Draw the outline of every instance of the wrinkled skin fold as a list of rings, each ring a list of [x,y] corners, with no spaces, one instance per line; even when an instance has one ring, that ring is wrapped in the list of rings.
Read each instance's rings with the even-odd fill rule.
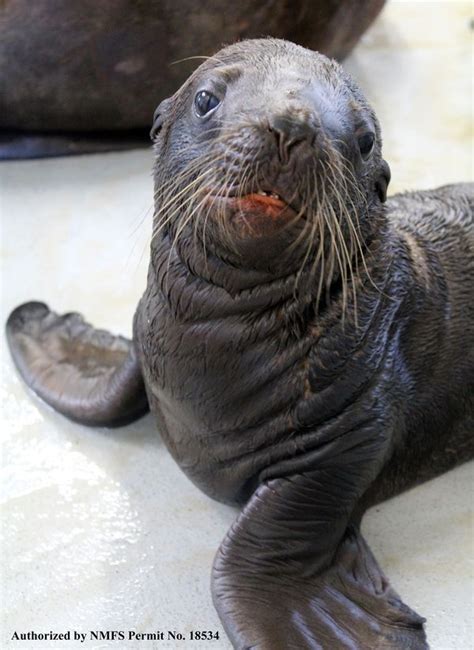
[[[7,337],[14,362],[26,383],[48,404],[71,419],[92,426],[116,426],[140,417],[150,407],[167,448],[188,477],[210,497],[244,507],[219,549],[212,572],[212,598],[229,637],[237,650],[365,650],[374,648],[420,650],[428,647],[421,618],[396,595],[359,532],[360,521],[367,507],[474,457],[474,266],[473,186],[460,184],[385,198],[391,171],[381,155],[380,129],[375,115],[355,84],[337,64],[292,44],[270,39],[233,44],[205,62],[175,95],[158,106],[152,132],[155,143],[155,214],[147,288],[135,312],[133,342],[92,328],[77,314],[56,315],[41,303],[28,303],[14,310],[7,324]]]

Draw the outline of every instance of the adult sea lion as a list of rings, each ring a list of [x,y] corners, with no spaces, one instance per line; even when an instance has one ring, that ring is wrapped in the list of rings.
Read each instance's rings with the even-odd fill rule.
[[[213,600],[235,648],[284,649],[299,648],[427,648],[422,618],[405,605],[391,587],[361,535],[358,524],[368,505],[473,457],[473,189],[467,184],[396,196],[385,203],[390,171],[382,157],[379,121],[354,82],[335,61],[285,41],[266,39],[234,43],[203,63],[173,97],[162,102],[155,113],[152,134],[155,144],[155,212],[148,285],[135,313],[133,342],[93,328],[77,314],[58,316],[42,303],[27,303],[12,312],[6,327],[13,358],[23,378],[45,401],[71,419],[92,426],[116,426],[139,417],[150,406],[169,450],[188,476],[210,496],[228,503],[246,504],[218,550],[212,573]]]
[[[176,2],[161,0],[115,0],[109,3],[92,0],[71,0],[64,2],[53,0],[8,0],[0,5],[0,159],[62,155],[147,146],[150,116],[157,104],[182,84],[195,66],[195,55],[209,55],[225,43],[266,34],[291,40],[339,59],[347,55],[382,9],[385,0],[241,0],[233,4],[223,0],[183,0]]]

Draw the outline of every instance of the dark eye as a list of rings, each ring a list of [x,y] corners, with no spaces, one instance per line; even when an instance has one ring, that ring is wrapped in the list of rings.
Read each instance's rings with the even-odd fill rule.
[[[365,160],[369,156],[372,151],[374,144],[375,140],[375,136],[372,132],[368,132],[358,138],[358,143],[361,155]]]
[[[199,117],[203,117],[214,109],[220,104],[220,100],[216,96],[211,93],[204,90],[197,93],[194,101],[196,112]]]

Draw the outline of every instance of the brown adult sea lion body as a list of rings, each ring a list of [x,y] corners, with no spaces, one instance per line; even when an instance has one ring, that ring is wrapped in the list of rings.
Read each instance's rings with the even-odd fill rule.
[[[473,457],[473,190],[471,185],[446,186],[437,190],[399,195],[385,202],[390,173],[381,156],[380,130],[375,114],[355,84],[336,62],[287,42],[269,39],[244,42],[226,48],[204,63],[173,97],[159,105],[154,118],[156,209],[147,289],[135,313],[133,343],[93,329],[76,314],[59,317],[40,303],[27,303],[13,312],[6,327],[14,360],[27,383],[46,401],[72,419],[91,425],[116,425],[139,416],[149,404],[167,446],[184,471],[205,492],[218,500],[246,505],[220,547],[213,568],[212,586],[215,605],[235,648],[426,648],[422,619],[402,602],[387,581],[358,530],[366,506]]]
[[[237,3],[213,0],[170,2],[166,0],[118,0],[102,3],[91,0],[70,0],[66,3],[52,0],[10,0],[0,6],[0,104],[2,108],[0,123],[0,158],[49,156],[146,146],[150,117],[157,103],[181,85],[195,66],[194,61],[182,61],[188,57],[210,55],[224,43],[266,35],[288,39],[340,59],[346,56],[382,8],[385,0],[266,0],[242,0]]]

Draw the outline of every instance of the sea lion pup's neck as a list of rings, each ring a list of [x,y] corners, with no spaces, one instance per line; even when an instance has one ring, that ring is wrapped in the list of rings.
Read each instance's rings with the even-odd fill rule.
[[[254,269],[233,264],[204,249],[201,243],[194,239],[191,232],[175,241],[170,233],[165,233],[152,246],[149,283],[158,287],[172,317],[181,322],[205,321],[233,316],[258,322],[267,320],[270,312],[278,311],[281,315],[276,324],[281,328],[294,328],[295,319],[302,326],[317,322],[331,314],[332,325],[339,321],[357,330],[361,314],[357,313],[362,306],[379,300],[387,283],[393,256],[393,241],[386,237],[388,227],[384,209],[381,205],[371,219],[372,229],[342,276],[340,270],[334,268],[330,279],[320,277],[325,267],[314,268],[312,259],[302,267],[301,262],[284,264],[278,269]]]

